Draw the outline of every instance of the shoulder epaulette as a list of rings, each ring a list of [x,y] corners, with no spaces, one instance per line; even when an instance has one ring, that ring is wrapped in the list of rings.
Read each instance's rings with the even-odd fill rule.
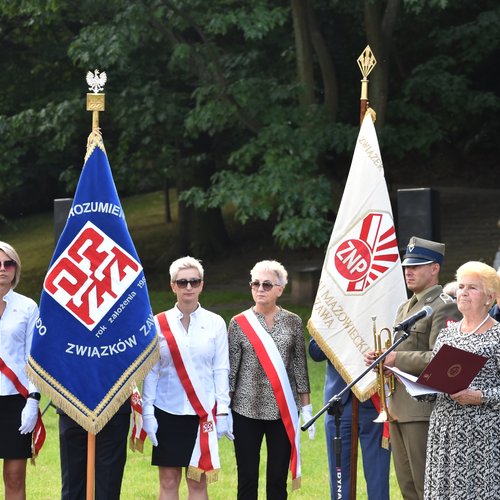
[[[440,299],[446,304],[455,302],[454,301],[454,299],[449,295],[443,292],[443,293],[440,294]]]

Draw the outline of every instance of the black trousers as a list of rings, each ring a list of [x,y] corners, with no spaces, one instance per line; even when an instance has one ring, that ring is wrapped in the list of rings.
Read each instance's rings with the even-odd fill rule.
[[[96,436],[95,477],[95,500],[119,500],[122,480],[127,454],[127,440],[130,421],[130,413],[116,413]],[[86,496],[87,450],[88,434],[84,429],[65,414],[59,414],[59,423],[60,454],[62,483],[61,500],[85,500]]]
[[[238,500],[258,500],[258,488],[260,453],[262,441],[265,435],[267,448],[266,489],[266,496],[268,500],[281,500],[287,498],[287,485],[288,469],[290,461],[291,446],[282,420],[264,420],[248,418],[233,411],[233,430],[235,438],[234,442],[237,465],[238,483]]]

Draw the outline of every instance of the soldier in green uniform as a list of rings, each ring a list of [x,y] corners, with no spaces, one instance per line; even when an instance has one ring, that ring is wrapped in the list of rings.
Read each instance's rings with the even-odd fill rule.
[[[404,372],[419,375],[430,360],[435,342],[440,330],[450,322],[459,320],[461,316],[453,299],[445,293],[439,283],[439,273],[444,260],[445,248],[444,244],[413,236],[410,240],[402,263],[404,270],[406,286],[414,294],[399,307],[395,320],[396,324],[418,312],[426,305],[432,308],[432,314],[417,321],[410,328],[410,336],[385,358],[384,364],[391,367],[395,366]],[[405,500],[419,500],[423,498],[426,448],[429,419],[432,409],[432,403],[418,402],[409,395],[402,384],[396,380],[394,393],[389,403],[391,448],[393,453],[395,471],[400,488]],[[369,366],[375,358],[375,353],[371,351],[365,355],[365,361]],[[398,332],[394,340],[401,336],[403,332]]]

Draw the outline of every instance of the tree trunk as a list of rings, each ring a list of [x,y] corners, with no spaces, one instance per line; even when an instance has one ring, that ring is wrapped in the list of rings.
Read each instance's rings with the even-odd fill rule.
[[[385,9],[381,0],[365,0],[364,7],[364,14],[367,37],[368,42],[377,60],[377,64],[374,69],[370,77],[369,98],[369,102],[377,114],[376,128],[380,130],[385,123],[387,103],[388,99],[389,75],[389,61],[391,49],[393,32],[399,10],[400,0],[387,0],[385,3]]]
[[[205,258],[220,257],[226,254],[231,240],[228,235],[220,208],[199,209],[188,205],[180,200],[179,205],[178,232],[177,243],[180,254],[190,254],[197,258]],[[201,137],[195,146],[196,150],[190,150],[188,155],[197,156],[199,151],[209,151],[213,153],[207,155],[206,161],[196,164],[189,175],[184,175],[178,181],[178,189],[179,195],[186,189],[196,186],[206,189],[210,188],[211,178],[216,169],[214,150],[215,146],[214,141],[208,137]]]
[[[197,258],[208,258],[221,257],[225,255],[229,246],[230,240],[226,230],[221,210],[218,208],[203,210],[197,209],[191,206],[187,206],[185,202],[179,200],[178,215],[177,236],[173,251],[179,255],[191,255]],[[178,192],[183,192],[181,187]]]
[[[307,3],[307,16],[310,36],[314,50],[318,58],[323,83],[324,99],[324,105],[334,123],[336,120],[338,109],[338,86],[335,68],[330,51],[320,30],[316,15],[310,3]]]
[[[307,0],[291,0],[291,5],[293,21],[297,62],[298,79],[302,87],[299,98],[299,102],[302,107],[306,107],[314,103],[314,78],[312,58],[312,50],[311,41],[308,28]]]

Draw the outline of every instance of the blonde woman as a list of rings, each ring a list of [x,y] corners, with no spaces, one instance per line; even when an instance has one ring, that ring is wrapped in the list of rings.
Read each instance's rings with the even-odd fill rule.
[[[0,441],[0,458],[3,458],[3,480],[6,500],[22,499],[26,498],[26,459],[32,456],[32,434],[37,420],[40,395],[37,388],[27,379],[25,369],[31,346],[33,331],[38,315],[38,307],[33,300],[14,291],[20,279],[21,271],[21,262],[19,256],[13,247],[7,243],[0,241],[0,410],[0,427],[2,434]],[[21,394],[20,389],[26,394]]]
[[[500,292],[500,280],[494,268],[483,263],[471,261],[458,268],[456,278],[458,282],[457,305],[464,319],[442,330],[434,346],[434,354],[445,344],[485,356],[489,359],[469,387],[455,394],[438,394],[431,417],[428,438],[424,493],[424,497],[429,500],[485,498],[500,498],[500,325],[487,313]]]

